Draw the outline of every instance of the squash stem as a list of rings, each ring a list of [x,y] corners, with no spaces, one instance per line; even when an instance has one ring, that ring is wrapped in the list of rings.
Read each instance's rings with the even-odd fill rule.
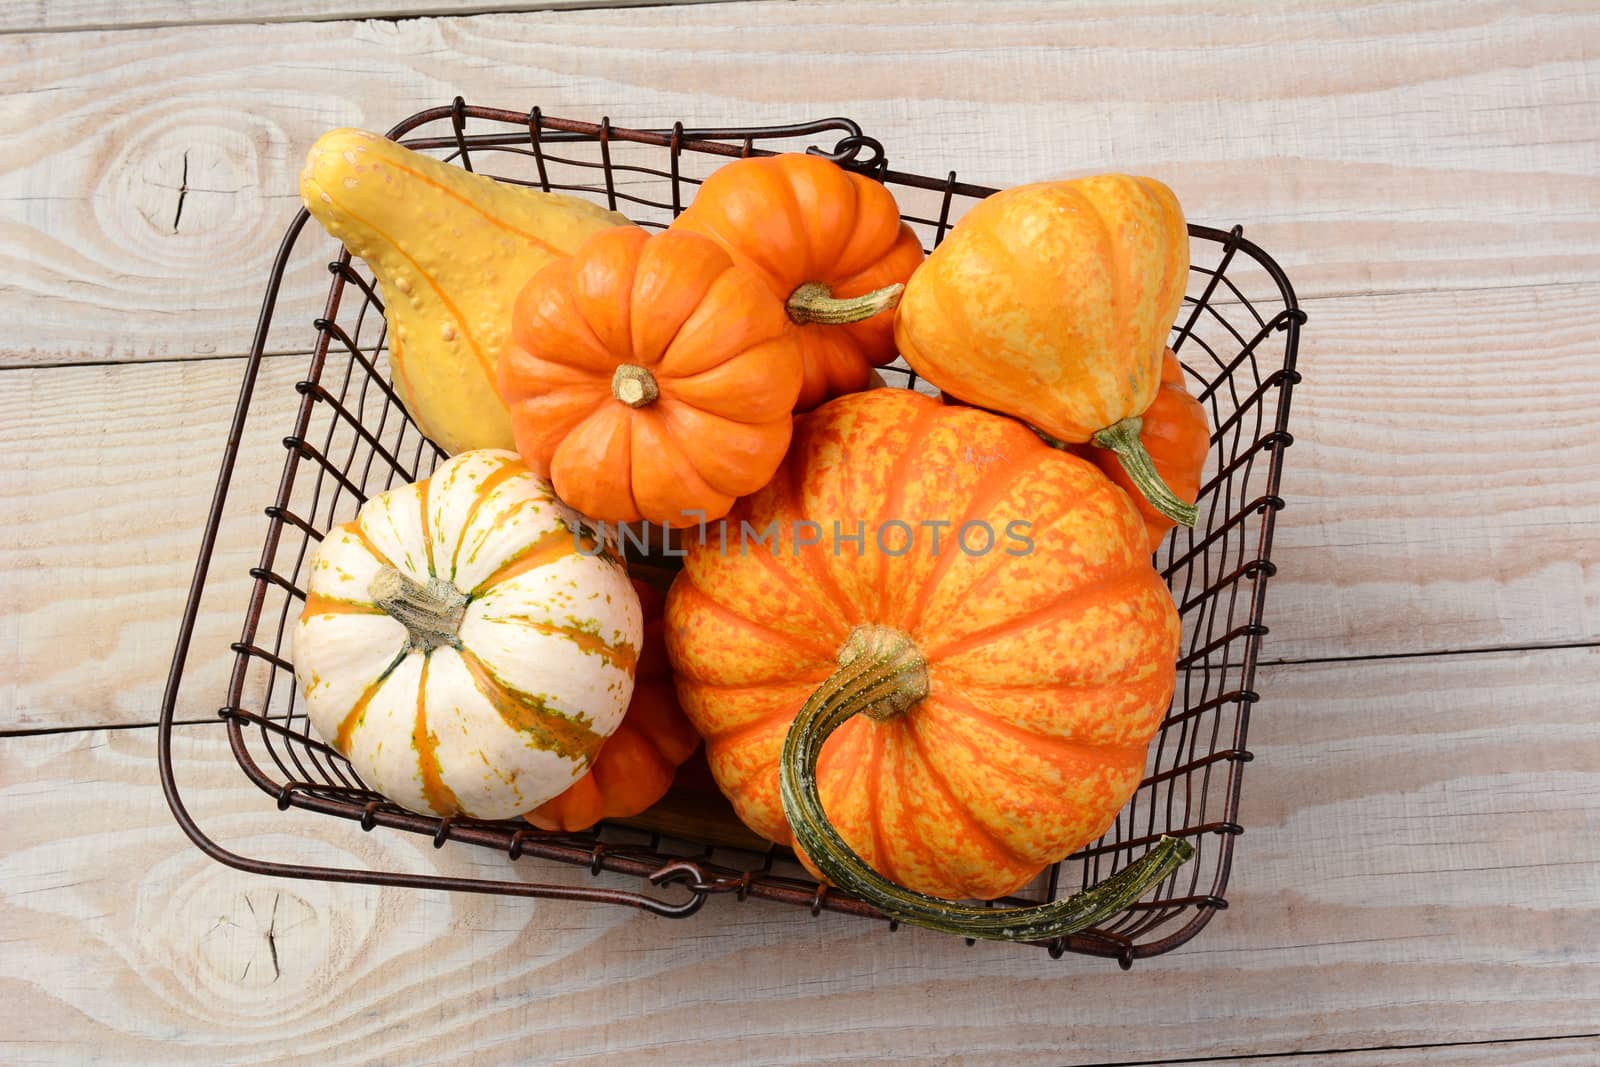
[[[1152,507],[1169,519],[1186,527],[1194,527],[1198,516],[1198,507],[1179,498],[1166,484],[1157,471],[1140,437],[1142,417],[1131,416],[1095,433],[1091,439],[1096,446],[1115,452],[1124,471]]]
[[[794,719],[784,742],[780,766],[780,791],[785,814],[799,846],[829,881],[899,921],[973,938],[1008,941],[1049,940],[1082,930],[1117,914],[1192,856],[1193,847],[1180,839],[1164,837],[1143,857],[1099,884],[1064,899],[1038,906],[997,908],[954,902],[908,890],[872,871],[838,834],[823,811],[816,781],[817,763],[828,736],[857,713],[884,720],[905,712],[928,694],[927,662],[906,635],[882,627],[859,626],[839,654],[839,669],[816,690]]]
[[[861,321],[897,306],[904,290],[903,283],[895,283],[859,296],[843,298],[833,296],[829,286],[819,282],[808,282],[797,287],[787,300],[786,308],[791,320],[801,325],[812,324],[841,325]]]
[[[654,377],[647,368],[633,364],[621,364],[615,370],[612,381],[612,390],[614,398],[633,408],[642,408],[656,401],[659,396],[659,387]]]
[[[425,585],[390,566],[383,566],[371,580],[368,591],[375,604],[405,626],[408,632],[408,651],[430,651],[441,645],[462,648],[458,633],[469,598],[446,579],[433,577]]]

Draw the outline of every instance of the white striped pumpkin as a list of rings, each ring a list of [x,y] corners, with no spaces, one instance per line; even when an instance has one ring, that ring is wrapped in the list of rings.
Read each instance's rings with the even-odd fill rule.
[[[368,500],[354,520],[330,531],[311,559],[306,603],[293,634],[294,664],[311,723],[324,740],[346,756],[367,784],[406,809],[439,815],[506,818],[527,812],[567,789],[586,769],[629,705],[642,627],[640,604],[622,565],[580,528],[577,517],[510,451],[478,450],[450,458],[426,481],[399,487]]]

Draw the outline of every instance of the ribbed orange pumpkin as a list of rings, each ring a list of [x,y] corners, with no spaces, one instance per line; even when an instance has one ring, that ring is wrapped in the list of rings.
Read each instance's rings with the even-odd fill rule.
[[[700,746],[700,738],[677,704],[663,636],[663,595],[651,584],[637,579],[633,581],[643,611],[644,627],[632,698],[621,722],[606,741],[586,774],[568,789],[526,816],[528,821],[544,829],[575,831],[586,829],[603,819],[627,818],[643,812],[663,797],[673,783],[675,772]]]
[[[511,342],[499,366],[499,390],[509,409],[518,449],[528,466],[551,480],[558,496],[594,520],[686,526],[725,514],[735,497],[760,488],[780,462],[791,438],[792,408],[802,380],[799,350],[781,304],[754,273],[737,266],[716,242],[691,233],[648,234],[627,226],[603,231],[588,240],[571,258],[548,265],[530,281],[518,298]]]
[[[1139,443],[1137,419],[1157,397],[1165,339],[1182,304],[1189,266],[1187,229],[1180,206],[1168,187],[1148,177],[1106,176],[1020,186],[993,195],[973,207],[911,278],[897,312],[895,333],[901,354],[917,373],[953,396],[982,408],[1014,415],[1065,444],[1094,443],[1116,450],[1143,495],[1173,519],[1192,526],[1195,511],[1165,488]]]
[[[795,321],[806,370],[795,410],[809,410],[831,397],[867,388],[871,367],[886,365],[896,357],[892,309],[903,285],[924,257],[919,240],[901,220],[894,197],[883,185],[816,156],[799,154],[747,158],[721,167],[708,178],[671,229],[705,234],[725,247],[740,264],[758,272]]]
[[[1142,413],[1139,437],[1164,483],[1180,500],[1192,504],[1196,501],[1210,445],[1209,423],[1204,406],[1187,392],[1182,365],[1170,348],[1165,350],[1159,389],[1155,401]],[[1175,523],[1150,504],[1141,494],[1114,451],[1090,445],[1074,446],[1069,450],[1090,460],[1132,497],[1144,520],[1151,552],[1156,552]]]
[[[1132,502],[1088,463],[1050,447],[1013,419],[891,388],[841,397],[798,420],[794,446],[772,482],[729,513],[725,550],[716,531],[690,542],[684,568],[669,594],[667,639],[683,708],[704,737],[716,780],[748,826],[774,842],[794,842],[780,795],[779,759],[792,719],[819,687],[836,689],[827,699],[871,697],[863,715],[847,719],[824,745],[814,779],[827,814],[848,846],[875,870],[908,888],[946,898],[1002,896],[1106,829],[1142,779],[1147,746],[1172,697],[1180,625],[1169,593],[1151,568],[1142,524]],[[898,659],[877,659],[890,642]],[[771,528],[771,543],[752,542]]]

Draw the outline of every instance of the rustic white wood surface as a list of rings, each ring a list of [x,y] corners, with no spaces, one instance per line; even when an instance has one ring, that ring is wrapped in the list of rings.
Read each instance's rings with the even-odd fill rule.
[[[1269,1054],[1345,1064],[1600,1063],[1600,807],[1600,658],[1600,326],[1600,15],[1590,3],[1230,6],[1201,15],[1180,4],[757,3],[472,14],[505,5],[72,1],[7,5],[0,15],[0,410],[0,651],[0,802],[10,830],[0,841],[0,1062],[579,1061],[857,1062],[899,1055],[956,1063],[1174,1062]],[[152,724],[268,260],[294,205],[299,156],[322,128],[391,122],[461,93],[474,102],[635,125],[762,123],[845,113],[885,142],[896,167],[1001,184],[1108,168],[1156,174],[1175,186],[1196,221],[1246,228],[1289,269],[1308,311],[1265,649],[1229,908],[1189,947],[1121,974],[1103,963],[956,941],[722,898],[682,925],[602,908],[274,881],[231,872],[195,851],[170,820],[154,778]],[[504,873],[500,858],[280,813],[233,770],[218,724],[179,729],[184,788],[208,827],[235,847],[410,869]],[[303,359],[291,339],[264,369],[178,715],[202,723],[215,713]],[[326,281],[311,259],[287,281],[283,314],[310,319]],[[587,875],[523,862],[523,878],[587,880]],[[340,14],[406,16],[450,9],[453,17],[339,22]]]

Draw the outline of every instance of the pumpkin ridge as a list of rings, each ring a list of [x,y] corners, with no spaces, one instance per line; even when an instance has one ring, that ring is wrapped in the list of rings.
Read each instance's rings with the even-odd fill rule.
[[[438,576],[435,568],[433,539],[429,513],[430,487],[432,478],[421,480],[416,485],[421,538],[424,548],[428,574],[431,579]]]
[[[442,770],[437,750],[438,736],[427,728],[426,697],[429,668],[432,651],[424,654],[417,690],[417,700],[412,736],[413,747],[417,753],[423,795],[430,807],[437,813],[460,813],[461,809],[458,799],[448,785],[443,781]]]
[[[1096,579],[1048,602],[1023,613],[1012,615],[999,622],[943,644],[930,647],[926,653],[930,660],[952,658],[995,639],[1005,637],[1043,622],[1055,621],[1078,609],[1085,599],[1102,596],[1107,592],[1122,585],[1136,586],[1142,582],[1143,576],[1136,571],[1124,569]],[[991,572],[983,581],[991,580],[997,572]]]
[[[386,231],[376,226],[357,213],[341,208],[347,216],[385,242],[392,251],[412,266],[423,281],[432,289],[439,301],[447,310],[453,319],[459,335],[464,339],[472,352],[481,370],[491,383],[496,380],[498,361],[489,361],[480,344],[474,336],[467,319],[434,277]]]
[[[897,880],[897,869],[886,848],[880,806],[876,803],[867,804],[869,828],[877,865],[886,877]],[[881,786],[883,763],[883,746],[888,736],[888,730],[875,729],[869,732],[870,748],[864,758],[869,761],[870,776],[868,796],[877,797]]]
[[[935,699],[965,717],[981,721],[988,727],[1030,747],[1046,746],[1077,751],[1081,753],[1107,752],[1144,755],[1149,746],[1148,741],[1142,744],[1100,744],[1058,734],[1049,734],[1030,730],[989,711],[962,695],[960,688],[941,685]]]
[[[718,282],[731,269],[736,269],[737,265],[721,244],[716,245],[727,257],[727,265],[712,278],[708,280],[697,301],[686,309],[674,325],[671,336],[660,346],[660,350],[653,362],[649,364],[641,364],[653,369],[666,364],[669,354],[688,323],[694,316],[695,312],[701,304],[708,301]],[[708,236],[696,234],[692,230],[683,232],[685,236],[701,237],[705,240],[716,242]],[[675,375],[662,374],[657,376],[669,380],[677,380]],[[630,287],[630,306],[632,300],[631,285]],[[637,285],[637,273],[633,284]]]
[[[352,736],[374,696],[408,654],[408,647],[403,647],[394,659],[364,691],[342,719],[336,731],[332,746],[341,754],[348,758]]]
[[[987,485],[970,498],[957,526],[958,530],[980,510],[989,508],[1008,492],[1016,482],[1038,469],[1052,453],[1041,441],[1038,450],[1022,458],[1011,471],[1007,479]],[[917,595],[895,627],[914,636],[922,632],[927,622],[924,615],[928,603],[961,550],[958,545],[953,551],[946,552],[930,570]]]
[[[1087,215],[1095,220],[1101,235],[1102,250],[1114,267],[1110,276],[1113,280],[1109,288],[1110,311],[1113,322],[1127,324],[1131,322],[1126,313],[1127,297],[1122,282],[1127,278],[1128,256],[1124,241],[1118,240],[1112,230],[1110,221],[1095,203],[1091,201],[1081,188],[1069,185],[1065,186],[1084,208]],[[1124,331],[1133,332],[1131,325],[1124,325]],[[1112,383],[1112,390],[1101,391],[1114,391],[1118,383]]]
[[[762,682],[735,684],[724,684],[702,680],[685,669],[674,668],[674,680],[685,679],[693,686],[705,689],[713,689],[723,693],[738,693],[749,690],[769,690],[782,685],[791,685],[797,687],[805,685],[813,689],[832,674],[833,667],[822,667],[812,671],[794,675],[786,676],[789,680],[785,683]]]
[[[792,558],[811,575],[814,582],[835,609],[837,616],[847,626],[859,621],[848,600],[839,588],[825,562],[812,553],[803,550],[798,546],[793,546]],[[784,482],[777,489],[785,498],[786,506],[783,510],[790,515],[807,515],[800,486],[788,475],[789,465],[787,459],[779,470]],[[778,556],[769,553],[775,562]]]
[[[471,650],[464,648],[456,651],[478,691],[510,729],[531,736],[536,747],[587,767],[605,739],[590,728],[587,717],[579,713],[570,715],[550,707],[543,699],[514,688],[503,681]]]
[[[704,732],[702,737],[707,747],[708,755],[715,751],[720,752],[731,746],[738,746],[751,736],[772,728],[772,720],[785,714],[782,710],[774,710],[743,723],[718,731]]]
[[[687,584],[693,593],[698,596],[707,609],[746,626],[759,630],[770,636],[772,641],[785,644],[797,649],[811,653],[831,666],[821,673],[823,678],[832,672],[832,665],[838,651],[822,643],[810,641],[800,636],[778,630],[761,621],[749,618],[703,591],[691,581]],[[717,688],[770,687],[771,681],[764,683],[749,683],[740,687],[721,687]],[[692,672],[684,671],[692,676]]]
[[[832,624],[835,633],[842,634],[849,626],[848,616],[839,612],[839,605],[825,598],[820,602],[799,585],[789,574],[787,570],[779,566],[779,556],[774,552],[750,552],[751,556],[758,559],[771,578],[788,588],[800,602],[834,608],[833,619],[819,616],[818,621]],[[779,468],[781,478],[783,468]]]
[[[744,426],[762,427],[783,421],[783,415],[777,418],[751,419],[740,418],[737,414],[730,414],[712,409],[683,397],[675,387],[675,383],[693,383],[695,379],[716,373],[733,360],[756,352],[759,348],[782,340],[782,338],[773,338],[746,349],[722,364],[682,377],[665,377],[660,383],[662,400],[668,399],[707,414]]]
[[[602,369],[588,362],[577,362],[559,357],[570,350],[566,347],[534,346],[525,343],[516,336],[531,328],[524,324],[529,319],[539,322],[548,322],[548,317],[537,309],[526,316],[520,314],[521,299],[519,295],[517,319],[512,332],[513,343],[528,357],[536,361],[551,364],[608,381],[612,372],[610,368]],[[570,261],[564,259],[555,265],[562,283],[555,291],[562,304],[560,309],[569,329],[574,325],[581,325],[585,340],[592,345],[592,354],[599,354],[609,361],[609,352],[579,308],[573,292],[573,282]],[[499,392],[498,377],[495,383]]]
[[[577,543],[584,533],[581,529],[576,534],[563,522],[560,526],[545,533],[514,554],[466,595],[471,599],[478,598],[494,586],[537,568],[559,560],[577,551]]]
[[[973,838],[990,846],[990,851],[998,855],[1007,867],[1020,867],[1029,872],[1035,871],[1040,864],[1017,853],[1012,847],[993,833],[974,816],[968,804],[961,799],[945,777],[929,757],[928,749],[917,727],[916,708],[904,715],[903,727],[912,753],[929,779],[943,796]],[[953,884],[969,880],[946,869],[941,862],[940,870]],[[969,741],[964,741],[980,758],[983,754]]]
[[[386,613],[382,609],[369,602],[333,597],[323,594],[312,592],[306,596],[301,616],[328,614],[350,614],[381,615]]]
[[[886,476],[889,489],[879,513],[892,519],[897,517],[904,501],[906,486],[906,470],[912,461],[920,455],[919,449],[929,436],[931,424],[944,413],[943,407],[927,405],[918,413],[909,429],[905,448],[895,460]],[[886,571],[891,561],[887,552],[879,551],[875,588],[878,602],[874,606],[874,614],[885,615],[884,591],[888,586]]]
[[[358,518],[340,525],[334,529],[344,531],[354,538],[368,553],[382,565],[398,570],[400,570],[376,544],[361,526]]]
[[[454,583],[461,552],[465,544],[467,536],[478,516],[485,501],[502,483],[511,479],[526,469],[515,456],[503,458],[500,467],[486,476],[478,486],[471,503],[460,524],[460,529],[450,558],[450,580]],[[514,506],[504,510],[490,530],[497,529],[507,510],[516,510]]]
[[[612,666],[631,675],[637,667],[638,650],[626,642],[615,644],[608,643],[596,632],[576,624],[560,624],[534,618],[525,614],[484,616],[483,622],[514,623],[545,635],[566,637],[583,652],[598,655]]]
[[[707,488],[717,493],[736,498],[739,494],[729,493],[720,486],[716,485],[696,461],[697,449],[686,447],[668,418],[657,411],[645,416],[636,414],[636,417],[654,417],[654,422],[660,433]],[[690,409],[696,406],[674,396],[670,402],[680,404]]]

